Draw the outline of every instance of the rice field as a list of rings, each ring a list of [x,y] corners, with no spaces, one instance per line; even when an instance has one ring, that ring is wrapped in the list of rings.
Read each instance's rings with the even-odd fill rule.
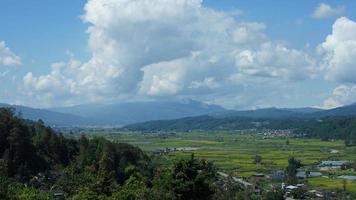
[[[256,173],[263,173],[271,175],[277,170],[284,170],[287,165],[288,158],[293,156],[301,161],[304,169],[315,170],[317,165],[323,160],[356,160],[356,147],[345,147],[344,141],[322,141],[318,139],[309,139],[278,137],[273,137],[267,138],[261,135],[253,134],[242,134],[234,132],[195,132],[173,133],[149,133],[127,132],[103,132],[98,131],[89,133],[90,136],[99,135],[104,136],[112,141],[130,143],[139,147],[148,152],[152,152],[159,149],[171,149],[185,147],[196,147],[194,151],[171,151],[163,155],[164,159],[163,164],[171,162],[176,159],[183,157],[187,157],[194,153],[196,157],[206,159],[213,162],[222,171],[235,176],[244,177],[248,177]],[[338,189],[342,188],[342,179],[337,179],[317,177],[309,179],[308,183],[311,187],[321,189]],[[326,173],[333,176],[346,174],[351,175],[356,174],[356,171],[331,171]],[[348,185],[347,190],[356,192],[356,181],[347,180]],[[254,164],[253,159],[254,155],[259,155],[263,158],[260,164]]]

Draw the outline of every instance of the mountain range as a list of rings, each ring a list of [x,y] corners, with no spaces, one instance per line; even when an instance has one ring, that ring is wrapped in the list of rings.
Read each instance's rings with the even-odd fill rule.
[[[123,129],[128,130],[155,131],[163,130],[167,131],[172,130],[188,131],[189,130],[214,130],[219,129],[228,130],[245,129],[261,127],[275,129],[287,129],[295,127],[302,126],[311,122],[318,122],[327,117],[351,117],[356,116],[356,104],[349,105],[327,110],[325,110],[314,108],[268,108],[252,110],[240,111],[229,110],[202,116],[181,118],[181,119],[168,120],[150,121],[142,123],[131,124],[123,127]]]
[[[165,120],[169,120],[190,117],[207,116],[218,119],[239,118],[266,119],[293,118],[317,118],[329,116],[356,116],[356,104],[349,105],[327,110],[315,108],[267,108],[252,110],[237,111],[235,110],[227,110],[222,107],[191,100],[183,100],[179,101],[161,101],[139,102],[130,102],[115,104],[86,104],[67,107],[58,107],[43,109],[34,108],[18,105],[0,104],[0,107],[11,107],[15,109],[17,113],[21,114],[25,119],[36,120],[42,119],[47,124],[51,126],[68,126],[91,127],[91,126],[100,127],[108,126],[113,127],[119,127],[127,125],[150,121]]]
[[[240,111],[230,110],[211,114],[210,116],[218,118],[238,117],[255,118],[276,118],[297,117],[305,117],[309,115],[313,115],[315,113],[323,112],[324,110],[316,108],[313,108],[307,107],[305,108],[265,108],[253,110],[246,110]],[[356,115],[356,110],[355,113]]]
[[[152,120],[172,119],[193,116],[204,115],[217,112],[221,112],[225,110],[223,107],[203,103],[191,100],[183,100],[181,101],[162,101],[140,102],[132,102],[116,104],[88,104],[66,107],[61,107],[42,109],[32,108],[23,106],[4,104],[0,104],[0,107],[11,107],[15,109],[17,113],[21,113],[22,117],[32,120],[42,119],[47,124],[53,126],[104,126],[119,127],[127,124],[147,121]]]

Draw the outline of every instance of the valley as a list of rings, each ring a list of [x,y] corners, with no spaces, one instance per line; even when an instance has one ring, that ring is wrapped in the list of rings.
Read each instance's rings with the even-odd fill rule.
[[[303,166],[297,171],[302,172],[321,172],[320,176],[306,178],[302,178],[301,182],[307,186],[308,190],[333,191],[343,190],[344,181],[340,176],[347,175],[352,177],[356,175],[355,167],[356,155],[356,146],[346,147],[343,141],[339,140],[322,141],[319,139],[313,139],[299,138],[292,135],[276,135],[253,131],[211,131],[173,132],[156,132],[152,133],[136,132],[123,132],[110,129],[99,129],[86,132],[89,137],[103,136],[112,141],[119,143],[128,143],[139,147],[149,153],[162,156],[161,165],[168,165],[178,158],[189,158],[192,153],[198,158],[206,159],[213,162],[221,171],[234,177],[238,177],[247,180],[251,180],[257,174],[264,174],[263,182],[267,182],[267,188],[277,184],[281,184],[283,178],[277,179],[273,178],[278,171],[284,171],[288,163],[288,158],[293,157],[301,161]],[[322,169],[319,165],[324,161],[328,161],[343,160],[353,163],[353,167],[342,169]],[[356,180],[346,179],[346,190],[350,192],[356,193]],[[253,160],[256,155],[260,156],[261,160],[257,163]]]

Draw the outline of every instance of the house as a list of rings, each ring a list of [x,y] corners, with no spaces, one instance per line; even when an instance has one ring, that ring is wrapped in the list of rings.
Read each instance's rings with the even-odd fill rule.
[[[65,199],[64,196],[64,192],[62,191],[55,191],[53,192],[52,192],[54,199],[59,200],[64,200]]]
[[[298,187],[293,185],[289,185],[284,188],[288,190],[293,190],[298,189]]]
[[[261,173],[256,173],[251,176],[261,178],[265,177],[265,174]]]
[[[242,185],[246,187],[248,187],[252,186],[252,184],[246,181],[245,181],[241,178],[235,177],[231,177],[233,181]],[[230,177],[228,174],[221,172],[217,172],[218,174],[219,175],[224,178],[226,179]]]
[[[282,170],[278,170],[272,175],[272,179],[275,180],[280,180],[284,179],[285,176],[285,172]]]
[[[318,172],[311,172],[299,171],[301,172],[297,172],[296,177],[297,175],[297,178],[301,179],[305,179],[309,177],[317,177],[322,176],[322,173]]]
[[[154,154],[158,154],[161,155],[166,154],[170,152],[170,149],[166,148],[157,148],[159,149],[155,149],[153,152]]]
[[[304,188],[305,186],[305,184],[299,184],[295,185],[289,185],[285,187],[285,189],[290,191],[293,190],[301,188]]]
[[[327,161],[322,161],[318,166],[320,169],[321,170],[339,169],[344,169],[347,163],[351,162],[350,161],[344,160],[338,160],[334,161],[330,160],[325,160]]]

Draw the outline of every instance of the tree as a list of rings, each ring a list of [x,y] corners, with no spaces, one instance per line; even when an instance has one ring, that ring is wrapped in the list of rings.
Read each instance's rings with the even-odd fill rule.
[[[310,173],[311,173],[309,169],[308,168],[305,172],[306,179],[308,179],[310,177]]]
[[[69,199],[72,200],[105,200],[105,197],[103,195],[99,195],[90,189],[88,188],[84,188],[78,192],[71,198]]]
[[[297,169],[301,167],[301,162],[293,157],[292,157],[288,159],[288,167],[287,165],[285,172],[286,170],[286,180],[287,184],[295,184],[297,183],[297,179],[296,175],[297,173]]]
[[[163,168],[159,167],[155,169],[155,171],[152,183],[152,188],[150,188],[149,195],[149,199],[153,199],[168,200],[175,199],[175,196],[171,187],[172,181],[171,169],[169,168]]]
[[[6,176],[7,174],[7,168],[6,164],[3,159],[0,159],[0,176]]]
[[[110,199],[115,200],[143,200],[147,199],[147,194],[148,190],[146,184],[141,180],[133,176],[132,176],[127,180],[126,180],[125,184],[117,189]]]
[[[225,179],[221,179],[214,183],[217,185],[217,189],[214,195],[213,199],[224,200],[233,200],[244,199],[246,195],[245,192],[249,192],[248,191],[244,191],[244,187],[240,184],[235,182],[232,177],[229,176],[229,177]],[[238,198],[241,196],[243,196],[243,198]]]
[[[205,160],[198,160],[194,158],[194,154],[192,154],[190,159],[184,159],[180,160],[174,164],[171,177],[172,178],[171,187],[175,196],[177,199],[192,200],[203,200],[212,199],[215,192],[215,189],[213,183],[216,178],[216,170],[214,166],[209,162]]]
[[[39,187],[45,191],[55,185],[59,190],[63,191],[68,199],[107,199],[119,190],[123,190],[123,194],[132,194],[134,199],[147,199],[142,195],[147,193],[146,185],[151,184],[149,181],[152,176],[151,162],[149,157],[140,149],[131,145],[114,143],[102,137],[97,137],[93,139],[88,139],[82,135],[79,140],[65,138],[62,134],[55,131],[49,127],[46,127],[42,121],[35,122],[18,118],[11,109],[4,109],[0,108],[0,198],[5,200],[12,199],[26,200],[29,199],[51,199],[52,195],[47,192],[41,192],[33,187]],[[130,195],[126,195],[127,199],[131,199]],[[40,171],[42,175],[37,175]],[[30,176],[35,178],[30,180]],[[16,180],[13,184],[11,180]]]
[[[347,189],[347,180],[345,179],[343,179],[342,183],[343,187],[343,191],[346,191]]]
[[[0,154],[7,169],[6,174],[13,177],[17,175],[24,179],[28,178],[29,175],[37,170],[37,163],[35,157],[36,157],[36,153],[33,145],[29,127],[25,124],[23,120],[15,116],[13,110],[4,108],[0,108],[0,137],[1,141]]]
[[[286,199],[284,197],[284,191],[282,189],[278,188],[273,188],[273,189],[265,194],[264,200],[282,200]]]
[[[5,176],[0,176],[0,199],[10,199],[9,194],[9,184],[10,184],[8,180]]]
[[[37,189],[24,185],[25,184],[15,182],[8,178],[4,176],[0,176],[0,199],[3,200],[52,200],[51,194],[40,191]]]
[[[253,158],[253,163],[256,164],[260,164],[262,161],[262,157],[259,155],[255,155]]]
[[[305,195],[307,191],[305,188],[298,188],[296,189],[291,191],[290,195],[295,199],[304,199]]]

